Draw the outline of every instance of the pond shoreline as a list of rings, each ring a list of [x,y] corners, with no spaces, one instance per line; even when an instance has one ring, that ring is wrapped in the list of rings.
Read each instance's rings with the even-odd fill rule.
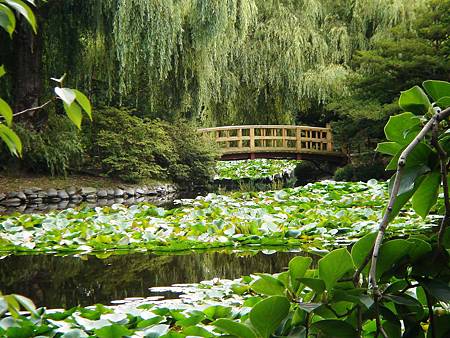
[[[131,186],[119,185],[113,188],[75,187],[71,187],[63,189],[58,189],[54,188],[44,189],[36,187],[5,193],[0,193],[0,214],[5,213],[18,212],[22,213],[43,212],[53,210],[60,210],[75,207],[84,204],[91,206],[102,206],[111,205],[117,203],[127,205],[143,202],[156,202],[169,200],[178,193],[179,187],[174,184],[165,183],[152,186],[142,185]]]

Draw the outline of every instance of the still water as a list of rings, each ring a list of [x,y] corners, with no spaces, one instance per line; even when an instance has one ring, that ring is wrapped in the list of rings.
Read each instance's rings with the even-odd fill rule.
[[[48,255],[26,256],[8,256],[0,260],[0,290],[5,293],[17,293],[31,298],[37,306],[45,306],[49,308],[68,308],[79,305],[84,306],[100,303],[107,304],[114,300],[118,300],[130,297],[144,297],[151,296],[150,287],[167,286],[178,283],[194,283],[215,278],[224,278],[231,279],[257,272],[275,273],[283,271],[287,266],[290,259],[301,254],[292,252],[235,252],[192,252],[175,255],[138,254],[116,255],[104,258],[100,258],[93,256],[75,257],[71,256],[65,257]]]

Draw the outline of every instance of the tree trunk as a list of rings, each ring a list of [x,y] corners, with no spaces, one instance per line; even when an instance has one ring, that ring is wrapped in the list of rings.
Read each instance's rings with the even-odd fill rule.
[[[13,89],[14,101],[13,105],[15,113],[39,105],[42,96],[43,86],[41,74],[42,50],[42,38],[40,34],[35,35],[31,28],[25,20],[21,17],[18,21],[18,23],[13,41],[13,47],[14,65],[12,69],[13,77]],[[48,115],[43,111],[37,111],[29,114],[25,114],[20,118],[38,130],[42,125],[46,123]],[[38,9],[35,13],[38,15]]]

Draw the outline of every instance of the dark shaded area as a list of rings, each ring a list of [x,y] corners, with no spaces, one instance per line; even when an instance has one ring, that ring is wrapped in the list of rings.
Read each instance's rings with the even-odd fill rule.
[[[168,286],[178,283],[195,283],[217,277],[232,279],[252,273],[262,272],[273,273],[280,272],[287,267],[289,260],[300,253],[279,252],[269,255],[259,252],[234,253],[222,252],[188,253],[180,255],[131,254],[123,255],[115,255],[102,259],[94,256],[74,257],[62,257],[46,255],[28,256],[10,256],[3,259],[0,266],[0,288],[5,294],[14,293],[21,294],[30,298],[39,306],[45,306],[49,308],[68,308],[78,305],[86,306],[98,303],[108,304],[113,300],[123,299],[127,297],[143,297],[152,296],[148,288],[158,286]]]

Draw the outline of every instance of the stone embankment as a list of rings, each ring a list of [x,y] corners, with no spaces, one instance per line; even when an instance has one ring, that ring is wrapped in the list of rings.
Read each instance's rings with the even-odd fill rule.
[[[132,204],[141,202],[165,199],[175,194],[177,190],[177,186],[170,184],[163,184],[154,187],[140,186],[133,187],[121,186],[114,188],[97,188],[87,187],[77,188],[73,187],[65,189],[50,189],[30,188],[8,193],[0,193],[0,212],[5,212],[12,209],[15,211],[27,213],[37,211],[35,212],[57,209],[63,209],[73,207],[83,203],[101,206],[117,203],[128,204]]]

